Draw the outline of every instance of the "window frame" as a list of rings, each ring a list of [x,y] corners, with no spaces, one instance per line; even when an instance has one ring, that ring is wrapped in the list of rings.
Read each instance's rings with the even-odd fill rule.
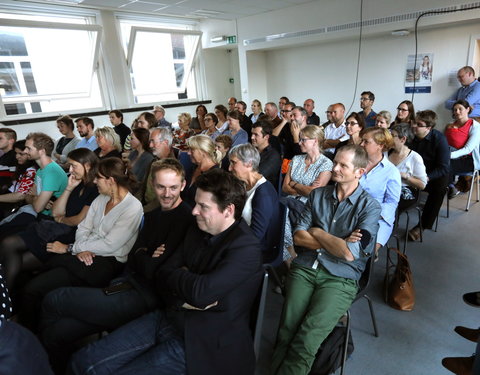
[[[177,34],[197,37],[195,44],[192,49],[193,53],[192,57],[186,61],[184,69],[184,77],[182,81],[182,85],[178,88],[176,90],[167,92],[176,94],[183,93],[186,88],[188,79],[195,67],[195,61],[198,59],[201,42],[202,32],[197,30],[172,29],[141,26],[131,26],[126,61],[127,59],[127,68],[129,75],[132,70],[132,63],[137,33],[141,32],[163,34]],[[178,99],[178,102],[187,100],[198,100],[198,88],[196,91],[197,98],[193,99]],[[133,97],[136,96],[132,86],[130,83],[130,87]],[[148,103],[136,103],[134,104],[144,105]],[[168,101],[170,104],[172,101]],[[176,100],[172,102],[177,102]]]
[[[91,78],[96,73],[98,76],[98,83],[102,102],[101,107],[76,109],[71,110],[71,112],[105,109],[106,104],[105,100],[105,96],[100,69],[100,52],[103,29],[99,24],[88,24],[42,21],[1,18],[0,21],[0,26],[21,28],[25,28],[59,30],[71,30],[91,32],[96,34],[92,39],[94,43],[93,48],[93,54],[91,70]],[[10,115],[7,116],[4,105],[9,102],[20,103],[26,103],[34,101],[56,100],[71,99],[77,97],[81,97],[77,93],[69,95],[64,93],[58,94],[35,94],[16,96],[11,98],[5,98],[0,95],[0,121],[6,121],[31,117],[46,116],[59,112],[56,111]]]

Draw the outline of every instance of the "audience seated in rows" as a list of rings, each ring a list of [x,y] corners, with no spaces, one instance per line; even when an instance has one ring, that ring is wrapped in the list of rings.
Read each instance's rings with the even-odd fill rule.
[[[76,119],[75,121],[78,133],[82,139],[76,144],[76,148],[87,148],[91,150],[91,151],[95,151],[98,147],[95,136],[94,131],[95,126],[93,120],[88,117],[83,116]]]
[[[262,279],[261,254],[259,241],[241,217],[245,199],[245,188],[243,183],[229,173],[217,168],[198,176],[194,208],[192,212],[196,219],[196,225],[190,227],[181,246],[175,253],[156,273],[157,290],[162,292],[169,309],[156,311],[143,316],[114,331],[99,341],[91,344],[74,355],[70,368],[71,374],[83,374],[87,371],[121,373],[159,372],[175,374],[228,374],[237,375],[254,374],[255,358],[249,326],[251,308]]]
[[[390,128],[392,119],[390,112],[383,110],[379,112],[378,111],[376,118],[375,126],[377,127],[386,128]]]
[[[376,124],[376,119],[377,113],[372,109],[375,99],[375,95],[370,91],[365,91],[361,93],[360,104],[362,111],[358,112],[361,117],[363,117],[364,121],[366,127],[374,127]]]
[[[152,113],[148,112],[143,112],[133,121],[132,126],[132,130],[136,128],[144,128],[150,130],[156,127],[157,121],[156,123],[156,118]],[[131,139],[131,134],[129,134],[126,139],[124,145],[123,149],[126,151],[130,151],[131,149],[130,141]]]
[[[252,112],[249,116],[250,119],[253,125],[264,113],[262,107],[262,105],[260,101],[256,99],[255,98],[252,102],[251,107]]]
[[[304,101],[303,108],[306,110],[307,114],[307,124],[310,125],[320,125],[320,119],[318,115],[313,111],[315,107],[315,103],[313,99],[307,99]]]
[[[232,147],[232,143],[233,143],[232,139],[229,135],[223,134],[225,135],[219,135],[215,140],[215,144],[216,150],[220,151],[222,155],[221,165],[221,168],[227,171],[229,170],[229,159],[228,154],[230,150]]]
[[[246,131],[242,129],[240,125],[241,115],[239,111],[235,110],[227,113],[227,119],[229,126],[228,130],[224,134],[228,135],[232,138],[232,142],[233,142],[232,146],[236,146],[242,144],[248,143],[249,141],[248,135]]]
[[[179,128],[173,131],[173,145],[174,149],[182,151],[187,151],[186,143],[187,139],[194,135],[195,135],[195,131],[190,128],[191,115],[185,112],[178,115],[178,122]]]
[[[217,117],[218,121],[217,126],[216,124],[217,130],[217,134],[216,136],[223,134],[228,128],[228,123],[227,116],[228,112],[227,108],[223,105],[218,105],[214,107],[214,112]]]
[[[0,258],[7,269],[7,280],[13,291],[18,273],[22,270],[38,269],[53,256],[50,248],[56,248],[60,245],[58,241],[71,244],[75,238],[76,228],[86,216],[93,201],[99,194],[94,182],[97,170],[98,158],[93,152],[85,148],[80,148],[70,152],[67,159],[70,173],[67,185],[58,199],[53,202],[52,211],[53,220],[48,217],[39,218],[20,232],[6,237],[0,243]]]
[[[192,129],[196,132],[194,133],[200,133],[207,129],[207,125],[205,122],[205,117],[207,114],[207,108],[203,105],[198,105],[196,108],[195,112],[196,116],[192,118],[192,119],[189,125],[191,129]]]
[[[172,125],[172,124],[165,119],[165,111],[164,107],[160,105],[156,105],[153,109],[153,113],[155,117],[156,125],[153,126],[158,127],[165,127],[171,129]]]
[[[323,147],[326,152],[333,154],[338,143],[346,140],[350,137],[346,134],[345,115],[345,106],[341,103],[331,104],[327,110],[327,114],[330,114],[329,123],[324,126],[325,137],[325,141]]]
[[[39,333],[56,373],[63,373],[71,355],[76,350],[75,341],[95,333],[99,333],[105,330],[111,331],[163,305],[155,288],[155,272],[175,254],[192,222],[191,207],[181,200],[180,194],[185,186],[185,177],[183,168],[177,160],[167,158],[153,163],[152,168],[153,182],[156,198],[159,203],[159,207],[145,215],[143,226],[135,243],[131,249],[124,274],[120,277],[113,279],[106,288],[77,287],[58,288],[47,295],[43,303]]]
[[[14,175],[16,164],[16,155],[13,146],[17,139],[17,134],[13,129],[7,128],[0,128],[0,151],[3,153],[0,157],[0,192],[4,193],[8,190],[11,184],[13,175]]]
[[[335,155],[340,148],[346,145],[351,144],[356,145],[360,145],[362,141],[361,137],[361,133],[365,128],[365,124],[363,116],[356,112],[352,112],[347,118],[345,123],[346,127],[346,133],[349,137],[348,139],[341,142],[336,145],[335,150]]]
[[[216,133],[217,129],[216,127],[218,123],[218,119],[216,115],[213,113],[207,113],[204,118],[205,128],[201,133],[210,137],[214,140],[219,134],[220,133]]]
[[[408,100],[404,100],[398,105],[397,110],[397,114],[394,120],[391,124],[390,126],[391,126],[402,123],[408,123],[411,127],[415,122],[415,112],[414,107],[412,102]]]
[[[247,132],[248,138],[249,139],[251,138],[251,134],[252,122],[248,116],[246,116],[247,104],[243,101],[238,101],[236,104],[235,108],[239,113],[240,111],[240,124],[241,128]]]

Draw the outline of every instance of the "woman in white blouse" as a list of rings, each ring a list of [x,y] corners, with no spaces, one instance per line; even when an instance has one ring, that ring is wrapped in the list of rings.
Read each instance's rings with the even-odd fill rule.
[[[135,180],[131,172],[120,158],[105,158],[99,162],[98,172],[94,182],[97,186],[100,194],[92,203],[86,217],[78,226],[74,244],[64,244],[60,242],[48,243],[47,251],[59,254],[51,258],[47,263],[48,271],[40,274],[29,282],[22,293],[19,318],[23,324],[35,331],[42,300],[47,293],[60,287],[73,286],[105,287],[116,276],[122,271],[129,252],[137,237],[143,214],[142,204],[129,192]]]
[[[408,123],[401,123],[391,128],[391,132],[394,142],[394,147],[389,153],[389,160],[396,166],[400,173],[402,185],[401,198],[399,204],[399,210],[405,209],[415,201],[419,190],[423,190],[427,183],[427,178],[426,169],[422,157],[416,152],[410,149],[407,145],[413,138],[413,134]]]

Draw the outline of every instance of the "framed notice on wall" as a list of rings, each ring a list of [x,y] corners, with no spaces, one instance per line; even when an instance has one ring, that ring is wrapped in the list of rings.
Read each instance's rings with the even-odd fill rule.
[[[433,53],[420,53],[416,55],[408,55],[407,60],[405,79],[405,93],[431,93],[431,88],[433,69]]]

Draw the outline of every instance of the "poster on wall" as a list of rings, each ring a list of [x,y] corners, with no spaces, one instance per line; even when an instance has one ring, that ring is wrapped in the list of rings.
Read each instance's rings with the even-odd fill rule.
[[[405,83],[405,93],[431,93],[431,88],[433,68],[433,53],[420,53],[416,55],[408,55],[407,60]],[[416,64],[414,63],[416,58]]]

